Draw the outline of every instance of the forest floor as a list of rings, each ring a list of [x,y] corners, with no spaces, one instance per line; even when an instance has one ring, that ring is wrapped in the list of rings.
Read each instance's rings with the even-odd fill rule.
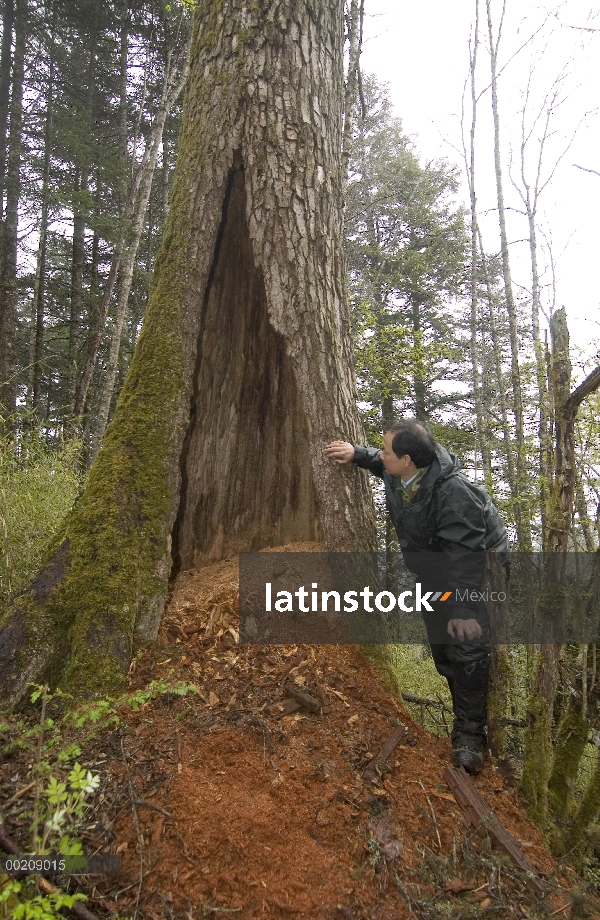
[[[239,646],[237,559],[178,576],[155,649],[135,660],[130,676],[130,689],[142,688],[152,680],[185,680],[196,688],[184,697],[166,693],[135,711],[122,712],[120,726],[97,737],[85,753],[85,763],[102,776],[102,801],[95,824],[82,836],[85,850],[120,854],[121,874],[94,878],[87,907],[102,917],[109,912],[145,920],[198,920],[202,918],[267,918],[271,920],[400,920],[404,918],[537,917],[600,916],[575,895],[581,880],[549,855],[540,833],[531,825],[514,782],[488,763],[474,784],[521,846],[547,888],[540,898],[529,877],[469,826],[442,774],[450,759],[450,740],[434,736],[414,722],[356,646]],[[364,770],[393,732],[401,725],[407,729],[383,771],[366,780]],[[322,711],[313,713],[293,702],[290,685],[319,699]]]

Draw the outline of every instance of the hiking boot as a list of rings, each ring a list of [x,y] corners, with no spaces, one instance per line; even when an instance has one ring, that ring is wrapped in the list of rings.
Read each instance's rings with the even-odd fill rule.
[[[485,755],[483,751],[471,749],[476,745],[470,747],[453,745],[452,754],[452,763],[454,767],[458,768],[462,766],[470,775],[477,775],[481,770],[484,764]]]
[[[470,663],[456,662],[454,666],[454,725],[451,736],[453,749],[452,762],[455,767],[463,766],[470,774],[478,774],[483,767],[487,742],[486,724],[487,720],[487,695],[489,675],[489,657]]]

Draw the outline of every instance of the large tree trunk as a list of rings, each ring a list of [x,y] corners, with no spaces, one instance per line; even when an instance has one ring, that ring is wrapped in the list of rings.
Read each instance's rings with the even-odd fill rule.
[[[154,638],[162,613],[171,563],[171,536],[184,566],[275,543],[320,536],[329,550],[375,548],[374,516],[368,481],[358,468],[339,468],[326,459],[322,446],[333,437],[357,442],[361,435],[356,406],[342,242],[342,1],[289,0],[271,14],[248,0],[206,0],[196,15],[188,87],[169,216],[143,328],[117,408],[85,490],[56,545],[53,560],[0,631],[0,677],[3,693],[22,696],[27,682],[45,672],[76,693],[103,691],[123,681],[134,645]]]

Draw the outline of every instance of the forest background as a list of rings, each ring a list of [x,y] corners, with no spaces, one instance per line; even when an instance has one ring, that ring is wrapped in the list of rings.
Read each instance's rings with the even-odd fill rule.
[[[506,62],[517,61],[533,79],[559,19],[546,10],[522,23],[518,41],[505,50],[501,30],[506,9],[498,0],[473,3],[470,42],[467,34],[464,97],[456,102],[463,128],[454,153],[425,161],[393,112],[388,89],[357,66],[359,2],[348,4],[348,77],[351,137],[347,137],[346,248],[359,403],[368,440],[375,444],[395,417],[409,413],[428,422],[437,438],[464,458],[469,475],[485,483],[505,515],[513,540],[522,549],[597,550],[600,535],[599,400],[593,386],[576,403],[571,442],[556,444],[556,426],[574,386],[597,365],[597,347],[591,340],[585,356],[570,355],[566,315],[557,298],[557,253],[551,223],[543,218],[542,202],[569,156],[575,127],[596,116],[568,87],[569,60],[559,62],[539,97],[522,93],[512,144],[500,143],[504,122],[502,79]],[[4,0],[0,75],[0,404],[2,412],[0,599],[9,603],[36,573],[47,543],[72,504],[99,449],[139,335],[168,206],[186,74],[191,11],[187,5],[123,0],[102,5],[64,0]],[[596,645],[564,647],[561,662],[510,649],[506,654],[503,707],[515,723],[526,722],[528,735],[498,735],[498,752],[525,758],[524,779],[534,814],[543,825],[550,814],[557,827],[576,826],[578,836],[558,830],[555,847],[570,852],[585,838],[585,859],[591,856],[600,801]],[[480,209],[477,198],[480,172],[493,177],[494,205]],[[566,106],[575,116],[572,132],[554,131],[557,113]],[[558,515],[553,500],[566,478],[570,509]],[[478,147],[478,118],[491,124],[491,145]],[[593,158],[581,164],[591,188],[600,181]],[[594,16],[576,28],[595,41]],[[381,518],[381,541],[392,550],[392,536]],[[520,240],[517,275],[512,267],[514,237]],[[520,214],[504,201],[510,188]],[[580,365],[571,382],[571,358]],[[553,668],[549,687],[543,668]]]

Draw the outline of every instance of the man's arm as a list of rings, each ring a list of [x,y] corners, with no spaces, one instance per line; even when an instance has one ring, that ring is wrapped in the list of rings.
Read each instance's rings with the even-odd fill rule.
[[[445,589],[452,591],[453,596],[449,603],[449,614],[448,633],[461,641],[480,638],[483,633],[476,619],[481,605],[477,599],[484,586],[486,523],[483,496],[477,493],[460,477],[454,477],[441,484],[438,496],[436,539],[438,547],[447,557]]]
[[[379,449],[350,444],[349,442],[339,441],[335,441],[325,446],[325,452],[328,457],[339,464],[345,464],[353,461],[357,466],[368,470],[375,475],[379,477],[383,477],[384,469],[383,463],[381,460],[381,452]]]

